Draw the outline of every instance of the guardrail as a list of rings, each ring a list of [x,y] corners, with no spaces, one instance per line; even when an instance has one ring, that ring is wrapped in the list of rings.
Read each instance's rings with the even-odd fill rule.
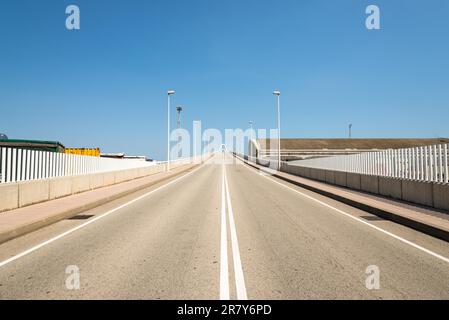
[[[353,173],[390,177],[395,178],[449,184],[448,144],[441,145],[437,145],[420,147],[403,149],[392,149],[375,152],[369,152],[360,154],[337,156],[323,158],[300,160],[290,163],[292,165],[303,167],[339,171]]]
[[[140,160],[128,159],[114,159],[67,154],[16,148],[0,148],[0,183],[16,182],[77,175],[140,168],[155,165],[153,163]]]

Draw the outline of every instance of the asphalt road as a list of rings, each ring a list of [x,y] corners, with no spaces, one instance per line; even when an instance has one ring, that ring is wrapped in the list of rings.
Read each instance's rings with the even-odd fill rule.
[[[260,173],[236,160],[229,154],[218,154],[207,163],[180,176],[84,213],[84,219],[63,221],[0,245],[0,299],[255,299],[449,299],[449,245],[445,242],[393,223]],[[378,289],[366,285],[366,278],[375,280],[378,273]],[[378,272],[371,276],[366,273],[368,267]],[[79,289],[76,281],[79,277]]]

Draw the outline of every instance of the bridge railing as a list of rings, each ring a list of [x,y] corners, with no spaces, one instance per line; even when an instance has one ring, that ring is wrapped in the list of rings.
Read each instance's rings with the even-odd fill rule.
[[[43,151],[22,149],[18,148],[0,148],[0,183],[16,182],[77,175],[131,169],[145,167],[154,165],[154,163],[135,159],[116,159],[58,153]]]
[[[445,144],[402,149],[393,149],[350,155],[345,155],[295,161],[294,165],[305,167],[329,170],[341,171],[361,174],[383,176],[396,178],[449,184],[449,172],[448,153],[449,145]]]

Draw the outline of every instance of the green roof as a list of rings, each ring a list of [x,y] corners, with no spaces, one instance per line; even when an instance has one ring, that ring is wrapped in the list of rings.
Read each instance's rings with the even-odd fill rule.
[[[0,142],[19,143],[23,143],[38,144],[47,144],[58,145],[63,146],[63,144],[57,141],[53,141],[37,140],[19,139],[0,139]]]

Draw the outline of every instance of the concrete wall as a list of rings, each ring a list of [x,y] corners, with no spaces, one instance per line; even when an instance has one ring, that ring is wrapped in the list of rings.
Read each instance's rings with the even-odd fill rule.
[[[291,174],[352,189],[388,197],[430,207],[437,209],[449,211],[449,185],[436,183],[400,179],[385,177],[344,172],[296,166],[283,163],[281,170]]]
[[[0,184],[0,212],[10,210],[29,205],[54,199],[111,185],[154,174],[166,171],[166,164],[163,163],[152,166],[140,168],[109,172],[74,176],[63,177],[41,180],[37,180],[22,182]],[[197,157],[192,160],[186,159],[179,161],[174,161],[170,168],[174,168],[191,163],[201,163],[201,160],[205,161],[211,157],[211,155],[206,155],[202,157]]]

